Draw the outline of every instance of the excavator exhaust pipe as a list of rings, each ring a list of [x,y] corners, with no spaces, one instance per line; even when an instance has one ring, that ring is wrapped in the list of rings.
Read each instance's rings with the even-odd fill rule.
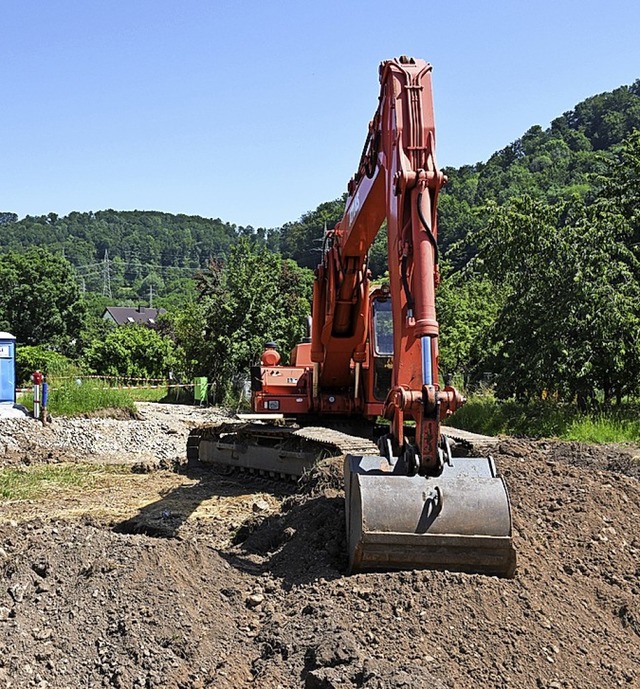
[[[497,474],[492,458],[452,458],[439,477],[408,476],[393,473],[394,467],[385,457],[346,455],[345,463],[346,524],[350,573],[381,570],[440,569],[509,577],[515,574],[516,558],[512,542],[512,522],[509,498],[504,480]]]

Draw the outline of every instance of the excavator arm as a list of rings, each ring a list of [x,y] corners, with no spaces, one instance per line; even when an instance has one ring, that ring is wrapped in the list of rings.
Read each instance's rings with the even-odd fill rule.
[[[373,118],[357,172],[350,182],[344,217],[326,237],[322,264],[318,268],[314,296],[312,360],[319,365],[318,380],[322,388],[348,385],[351,359],[357,368],[364,360],[369,329],[367,254],[382,224],[386,220],[390,293],[392,302],[394,351],[392,386],[384,406],[384,415],[390,422],[390,432],[386,439],[385,453],[402,457],[407,473],[438,474],[442,468],[443,454],[440,444],[440,420],[460,407],[464,399],[452,388],[439,389],[438,380],[438,326],[435,310],[435,291],[439,279],[437,239],[437,198],[445,178],[437,166],[435,154],[435,130],[431,83],[431,66],[424,61],[403,57],[382,63],[380,70],[381,89],[378,108]],[[411,444],[404,438],[405,421],[414,421],[416,425],[415,439]]]
[[[438,384],[438,329],[434,294],[439,281],[436,212],[439,191],[445,180],[436,163],[430,64],[404,56],[383,63],[380,68],[380,97],[357,172],[349,184],[345,214],[329,237],[327,250],[316,282],[314,336],[312,359],[321,368],[320,384],[330,382],[334,363],[346,364],[334,356],[337,351],[351,356],[357,370],[372,326],[368,320],[366,255],[385,218],[393,327],[393,373],[383,412],[390,423],[389,433],[378,442],[382,456],[345,456],[346,520],[350,570],[433,567],[512,576],[516,565],[511,536],[511,514],[507,488],[490,457],[454,458],[440,434],[440,421],[465,402],[455,388]],[[415,422],[415,437],[405,437],[406,421]]]

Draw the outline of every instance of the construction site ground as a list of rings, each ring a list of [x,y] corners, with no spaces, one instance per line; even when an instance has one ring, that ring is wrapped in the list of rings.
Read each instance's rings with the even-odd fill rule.
[[[430,570],[345,576],[344,512],[340,460],[329,460],[296,485],[248,475],[224,475],[186,464],[187,434],[199,423],[223,418],[222,412],[182,406],[144,404],[137,419],[56,419],[45,429],[32,420],[0,420],[0,497],[9,480],[33,478],[39,488],[23,498],[0,498],[0,687],[132,687],[305,689],[492,688],[580,689],[640,686],[640,448],[632,446],[591,446],[553,441],[505,438],[475,453],[491,452],[507,481],[511,495],[518,566],[514,580]],[[67,472],[68,482],[54,480]]]

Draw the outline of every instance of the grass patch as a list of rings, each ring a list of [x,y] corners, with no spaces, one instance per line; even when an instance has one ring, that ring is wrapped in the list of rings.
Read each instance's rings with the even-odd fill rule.
[[[77,416],[91,413],[104,409],[123,409],[135,414],[136,409],[135,402],[140,401],[156,402],[164,398],[167,393],[167,388],[163,386],[156,388],[138,388],[120,389],[107,386],[103,381],[86,379],[78,383],[74,380],[52,378],[49,384],[49,396],[47,408],[52,415],[67,416]],[[32,411],[33,407],[33,397],[31,393],[25,393],[18,398],[18,402]]]
[[[115,474],[125,474],[130,473],[130,467],[123,465],[115,465],[101,466],[82,464],[68,464],[52,465],[44,464],[23,468],[8,468],[0,469],[0,499],[10,501],[35,499],[52,492],[59,492],[67,490],[85,490],[102,487],[109,485],[111,477]]]
[[[640,442],[640,424],[637,407],[631,405],[618,410],[602,413],[582,414],[573,407],[542,400],[526,403],[520,403],[513,400],[497,400],[489,391],[484,393],[470,396],[464,406],[451,417],[450,425],[469,431],[493,436],[501,434],[528,437],[543,437],[594,443],[623,442]]]
[[[130,396],[133,401],[148,402],[159,402],[167,397],[168,389],[165,385],[160,387],[152,388],[132,388],[126,391]]]
[[[562,439],[596,443],[625,442],[640,442],[640,423],[637,419],[621,418],[619,414],[601,415],[585,416],[573,419],[568,425],[563,434]]]
[[[135,413],[135,403],[128,391],[108,387],[99,381],[83,381],[79,384],[72,380],[61,381],[57,385],[54,379],[51,384],[51,390],[48,406],[52,414],[71,416],[87,413],[109,408],[126,410]]]

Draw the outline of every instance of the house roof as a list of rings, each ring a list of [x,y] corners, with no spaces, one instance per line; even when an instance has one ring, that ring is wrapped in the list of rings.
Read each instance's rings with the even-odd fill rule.
[[[110,306],[105,309],[102,317],[104,318],[108,315],[117,325],[140,324],[154,326],[158,316],[167,312],[164,308],[157,309],[139,306],[137,307],[126,307]]]

